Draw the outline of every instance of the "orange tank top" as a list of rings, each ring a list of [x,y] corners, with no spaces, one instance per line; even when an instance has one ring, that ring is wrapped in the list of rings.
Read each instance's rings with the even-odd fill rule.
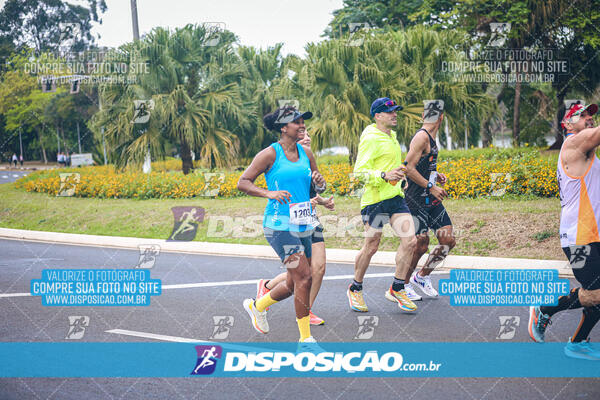
[[[570,176],[564,168],[562,162],[562,149],[558,159],[557,174],[561,206],[560,233],[561,248],[576,245],[583,245],[595,242],[600,242],[599,230],[600,220],[600,160],[594,155],[585,173],[579,177]]]

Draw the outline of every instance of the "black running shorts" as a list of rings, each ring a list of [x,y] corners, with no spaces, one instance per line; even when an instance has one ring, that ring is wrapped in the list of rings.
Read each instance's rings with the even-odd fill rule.
[[[436,231],[440,228],[445,226],[452,225],[450,218],[445,208],[441,202],[431,207],[413,207],[410,211],[413,217],[415,228],[415,234],[418,235],[427,233],[429,229]]]

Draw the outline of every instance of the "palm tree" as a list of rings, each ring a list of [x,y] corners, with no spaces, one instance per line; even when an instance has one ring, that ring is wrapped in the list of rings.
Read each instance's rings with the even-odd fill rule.
[[[163,28],[156,28],[142,40],[122,46],[119,50],[132,62],[147,62],[149,73],[136,73],[134,83],[122,85],[104,85],[101,90],[103,109],[97,116],[95,126],[104,124],[108,143],[118,154],[116,161],[118,165],[139,164],[143,161],[148,151],[155,157],[164,157],[171,143],[177,146],[182,160],[182,168],[185,175],[193,168],[191,151],[201,154],[201,163],[210,168],[228,165],[235,159],[237,139],[235,135],[223,127],[222,118],[240,119],[242,106],[239,98],[239,90],[234,80],[243,73],[231,45],[236,38],[229,32],[214,32],[204,25],[188,25],[173,32]],[[135,118],[134,100],[153,101],[154,107],[146,123],[133,123]],[[209,46],[217,34],[219,43],[215,46]],[[133,56],[139,54],[139,59]]]
[[[246,71],[240,83],[241,91],[245,109],[249,111],[246,125],[241,127],[240,138],[244,144],[243,156],[248,157],[256,153],[270,142],[276,140],[275,135],[264,128],[262,120],[262,116],[272,110],[277,103],[273,92],[273,82],[278,78],[282,62],[280,54],[282,43],[275,46],[262,50],[252,47],[240,46],[237,50],[239,56],[245,67]]]
[[[283,100],[297,100],[301,109],[306,109],[309,103],[296,73],[303,66],[303,61],[293,54],[286,57],[281,56],[282,42],[264,50],[251,47],[240,46],[237,51],[239,56],[245,65],[246,71],[240,83],[241,93],[244,100],[245,108],[250,111],[246,120],[247,124],[241,127],[241,139],[244,144],[244,157],[251,157],[261,149],[278,139],[278,134],[264,129],[262,118],[265,114],[272,111],[282,104],[278,103]]]
[[[358,136],[362,130],[370,121],[369,110],[372,87],[381,87],[382,77],[382,72],[367,65],[363,62],[364,50],[357,47],[347,46],[345,42],[338,40],[332,40],[325,42],[307,45],[308,56],[301,69],[298,73],[300,85],[304,88],[303,93],[308,99],[312,109],[318,110],[310,126],[316,148],[321,149],[328,146],[337,145],[346,145],[350,151],[350,160],[354,160],[358,142]]]
[[[388,55],[396,54],[398,58],[392,61],[401,66],[397,74],[400,84],[404,87],[405,96],[399,100],[408,106],[404,109],[405,124],[399,124],[399,131],[403,131],[402,137],[408,140],[417,128],[420,123],[424,99],[440,99],[445,101],[445,114],[453,135],[453,139],[458,142],[464,141],[462,133],[466,123],[472,126],[483,120],[493,107],[494,99],[487,93],[482,85],[462,82],[447,74],[443,73],[443,63],[466,61],[464,53],[456,50],[465,40],[464,34],[456,31],[435,31],[423,26],[416,26],[408,30],[390,33],[391,43],[397,43],[398,47],[389,50]]]
[[[320,149],[333,145],[346,145],[350,150],[350,162],[354,161],[360,133],[372,120],[369,113],[370,104],[375,98],[386,96],[396,100],[405,107],[399,114],[398,139],[406,145],[420,122],[424,99],[442,99],[445,103],[446,116],[456,139],[463,137],[457,133],[464,131],[465,114],[472,120],[479,120],[491,108],[492,100],[480,86],[453,81],[452,77],[441,74],[443,61],[458,61],[464,56],[455,50],[464,39],[459,32],[438,32],[419,26],[407,30],[365,36],[362,46],[349,46],[345,40],[332,40],[307,46],[308,57],[299,70],[300,84],[304,89],[302,94],[307,97],[312,108],[319,111],[310,126],[316,147]]]

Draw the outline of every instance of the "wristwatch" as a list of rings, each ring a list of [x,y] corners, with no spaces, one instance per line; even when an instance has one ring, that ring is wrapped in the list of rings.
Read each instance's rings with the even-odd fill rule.
[[[386,182],[389,181],[385,178],[386,172],[384,172],[382,171],[380,175],[382,179],[386,181]]]
[[[428,182],[427,187],[428,190],[432,188],[433,184],[430,182]]]

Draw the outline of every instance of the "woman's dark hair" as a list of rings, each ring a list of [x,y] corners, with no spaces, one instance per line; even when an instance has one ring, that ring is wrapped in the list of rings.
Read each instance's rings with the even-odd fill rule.
[[[278,108],[272,112],[267,114],[263,118],[263,122],[265,127],[269,130],[274,131],[280,133],[281,128],[288,124],[281,122],[284,116],[297,111],[295,107],[289,106],[285,106],[287,107],[282,107]]]

